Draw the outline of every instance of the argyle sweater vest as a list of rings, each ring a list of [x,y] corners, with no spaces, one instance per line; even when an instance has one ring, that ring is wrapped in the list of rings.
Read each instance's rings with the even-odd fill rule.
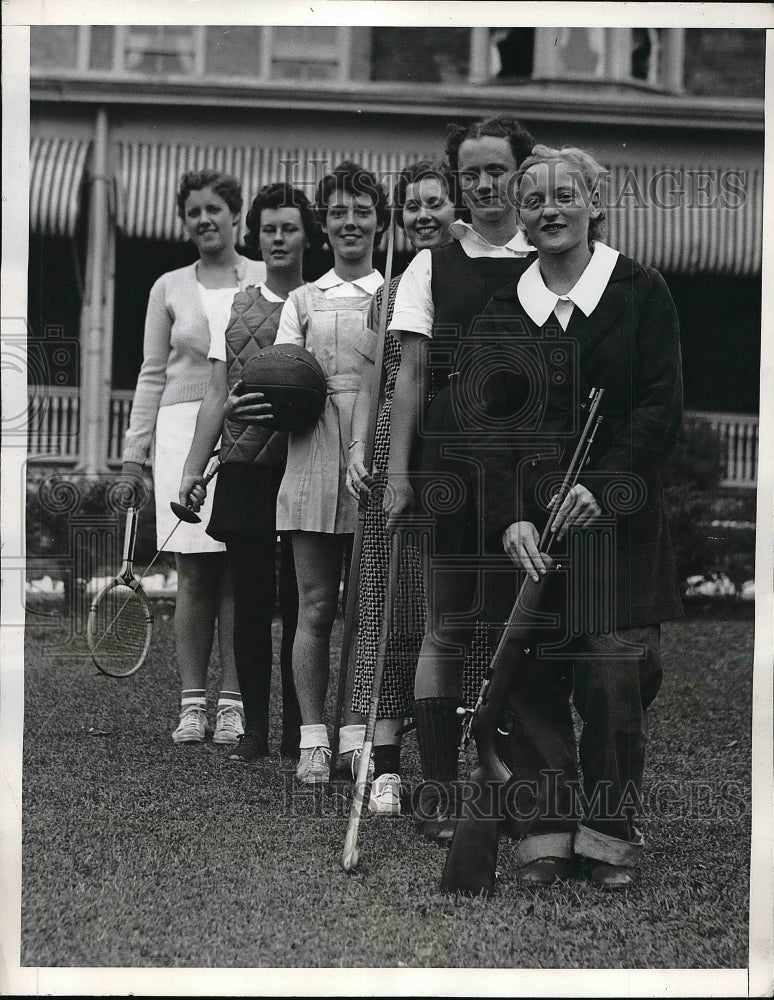
[[[242,375],[246,363],[262,349],[274,343],[283,303],[267,301],[256,286],[252,286],[234,296],[231,318],[225,335],[226,345],[227,382],[230,391]],[[226,419],[222,428],[220,462],[232,464],[284,467],[287,455],[287,433],[274,431],[264,427]]]

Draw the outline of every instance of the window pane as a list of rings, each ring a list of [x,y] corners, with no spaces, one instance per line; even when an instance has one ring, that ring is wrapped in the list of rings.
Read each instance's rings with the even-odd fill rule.
[[[605,72],[605,41],[604,28],[573,27],[560,30],[560,36],[557,51],[560,66],[570,76],[580,75],[602,77]]]
[[[338,64],[334,63],[314,62],[306,62],[298,60],[272,60],[272,78],[283,80],[335,80],[338,75]]]
[[[338,39],[338,30],[336,26],[277,26],[272,28],[272,48],[273,54],[280,58],[286,55],[293,55],[306,51],[310,58],[314,59],[318,55],[336,55]]]
[[[32,67],[43,68],[76,68],[77,62],[77,36],[78,28],[74,26],[32,26],[30,36],[30,61]]]
[[[253,26],[208,26],[206,30],[206,73],[213,75],[240,76],[260,76],[262,71],[261,61],[262,51],[262,28]]]
[[[371,55],[371,80],[380,81],[447,82],[466,82],[469,70],[470,28],[429,28],[373,27],[372,32]]]
[[[130,72],[154,74],[193,74],[195,70],[195,56],[193,28],[189,26],[128,26],[126,30],[125,69]]]
[[[92,26],[90,32],[90,44],[89,65],[91,69],[110,69],[113,65],[114,33],[115,29],[111,26]]]

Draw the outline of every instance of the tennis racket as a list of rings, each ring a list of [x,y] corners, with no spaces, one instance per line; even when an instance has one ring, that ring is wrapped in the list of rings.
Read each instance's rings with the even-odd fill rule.
[[[112,677],[129,677],[141,667],[148,654],[153,630],[153,616],[149,602],[133,570],[133,562],[137,529],[137,509],[132,507],[128,509],[126,518],[122,564],[116,577],[102,589],[91,604],[87,625],[87,641],[94,663],[101,672]]]

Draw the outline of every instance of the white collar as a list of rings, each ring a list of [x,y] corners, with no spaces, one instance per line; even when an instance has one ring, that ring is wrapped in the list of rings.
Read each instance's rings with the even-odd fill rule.
[[[261,294],[269,303],[279,303],[287,301],[269,289],[263,281],[258,287]]]
[[[322,290],[326,290],[342,284],[355,284],[365,292],[372,295],[382,286],[384,279],[380,272],[374,270],[369,274],[359,278],[355,279],[351,282],[341,277],[336,273],[335,269],[330,269],[313,283]]]
[[[498,246],[493,244],[469,223],[463,220],[459,219],[453,222],[450,228],[451,235],[461,242],[467,242],[487,248]],[[516,233],[503,247],[524,255],[534,252],[535,248],[530,245],[520,229]]]
[[[576,283],[566,294],[560,296],[548,289],[543,280],[539,265],[539,260],[534,261],[518,280],[517,291],[519,301],[529,316],[540,327],[546,322],[560,300],[568,300],[580,308],[587,318],[594,311],[607,286],[619,256],[619,252],[599,241],[595,241],[591,259]]]

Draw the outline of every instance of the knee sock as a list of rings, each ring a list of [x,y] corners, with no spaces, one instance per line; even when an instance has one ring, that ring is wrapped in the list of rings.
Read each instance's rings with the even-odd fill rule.
[[[373,750],[374,770],[374,779],[384,774],[396,774],[400,775],[400,745],[389,745],[384,745],[374,746]]]
[[[204,708],[206,707],[206,693],[205,689],[184,689],[181,693],[181,710],[194,706]]]
[[[424,781],[453,782],[457,779],[459,749],[462,725],[462,718],[456,714],[461,701],[456,698],[439,697],[419,699],[414,704],[414,714]]]
[[[365,725],[360,724],[341,725],[339,732],[339,746],[338,751],[340,756],[362,748],[365,736]]]

